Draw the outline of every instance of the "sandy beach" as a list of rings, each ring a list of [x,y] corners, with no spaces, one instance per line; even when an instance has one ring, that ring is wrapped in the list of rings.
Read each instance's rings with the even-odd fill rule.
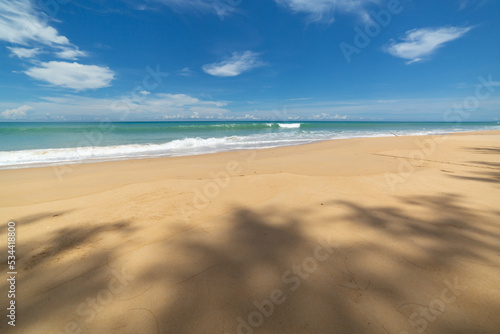
[[[172,158],[136,160],[0,171],[1,246],[6,251],[8,221],[16,222],[16,327],[9,326],[5,317],[9,284],[4,278],[0,283],[2,314],[0,333],[376,333],[387,334],[430,333],[500,333],[500,131],[433,136],[346,139],[291,147]],[[4,260],[1,266],[4,277],[9,270]]]

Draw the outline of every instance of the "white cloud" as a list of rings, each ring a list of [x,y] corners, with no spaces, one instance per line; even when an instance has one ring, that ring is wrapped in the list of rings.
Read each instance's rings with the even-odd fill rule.
[[[348,115],[340,115],[336,114],[332,116],[330,113],[320,113],[322,114],[316,114],[308,117],[316,120],[322,119],[320,120],[344,120],[348,118]]]
[[[26,112],[33,109],[32,107],[25,105],[15,109],[10,109],[3,111],[0,115],[1,116],[6,119],[22,119],[26,118]]]
[[[47,82],[53,85],[73,89],[79,91],[83,90],[107,87],[114,78],[114,73],[109,68],[92,65],[84,65],[74,62],[73,63],[65,62],[52,61],[50,62],[44,62],[40,64],[40,67],[33,67],[24,72],[31,77],[38,80]]]
[[[71,60],[75,60],[79,58],[80,57],[85,57],[89,54],[85,53],[87,52],[81,51],[77,48],[71,48],[65,47],[61,49],[61,51],[56,52],[55,55],[59,58]]]
[[[199,99],[183,94],[173,94],[157,93],[154,99],[148,101],[148,105],[153,106],[157,106],[161,105],[163,107],[168,107],[173,106],[180,107],[188,105],[193,105],[199,102]]]
[[[336,119],[340,119],[344,120],[347,119],[348,116],[347,115],[343,115],[341,116],[337,114],[335,115],[331,118]]]
[[[288,8],[295,12],[300,12],[308,14],[311,21],[321,21],[326,20],[329,22],[333,22],[335,13],[338,12],[353,13],[359,15],[364,19],[368,18],[369,16],[365,8],[369,3],[378,3],[380,0],[274,0],[277,4]]]
[[[66,37],[59,35],[56,29],[48,25],[44,17],[37,14],[29,0],[0,0],[0,40],[6,41],[11,43],[27,45],[30,42],[36,42],[48,45],[70,45],[69,41]]]
[[[61,59],[75,60],[88,54],[70,42],[66,37],[59,34],[57,30],[49,25],[49,19],[47,15],[35,9],[32,0],[0,0],[0,41],[24,46],[22,47],[8,47],[12,55],[24,59],[33,59],[40,53],[50,53]],[[52,61],[47,63],[41,63],[40,67],[33,67],[24,72],[35,79],[48,82],[54,85],[79,90],[106,87],[113,78],[114,74],[109,69],[97,66]]]
[[[13,47],[7,47],[11,52],[12,57],[13,56],[17,56],[19,58],[32,58],[36,56],[40,51],[40,49],[38,48],[33,48]]]
[[[436,50],[448,42],[452,41],[461,37],[473,28],[471,27],[462,28],[458,27],[442,27],[433,29],[431,28],[415,29],[406,32],[406,36],[402,39],[403,41],[398,43],[394,42],[386,48],[387,52],[396,57],[407,59],[407,64],[421,61],[425,57],[429,56]]]
[[[218,63],[207,64],[202,67],[203,71],[209,74],[214,76],[225,77],[231,77],[236,76],[253,69],[264,65],[264,63],[258,59],[260,54],[250,51],[243,52],[234,52],[231,57]]]
[[[79,120],[86,119],[101,120],[107,118],[125,120],[161,120],[165,118],[188,118],[196,112],[202,118],[210,117],[212,116],[216,117],[230,112],[223,107],[229,105],[227,101],[207,100],[186,94],[153,93],[145,95],[140,93],[137,95],[127,95],[122,97],[106,98],[92,98],[73,95],[66,95],[55,97],[43,97],[41,102],[37,102],[31,103],[39,113],[30,116],[31,119],[35,119],[46,112],[50,112],[55,116],[64,116],[69,120]]]
[[[214,113],[217,114],[228,111],[224,109],[228,102],[220,101],[203,100],[184,94],[174,94],[158,93],[137,105],[138,110],[162,114],[182,113],[183,114],[195,113],[206,116]]]

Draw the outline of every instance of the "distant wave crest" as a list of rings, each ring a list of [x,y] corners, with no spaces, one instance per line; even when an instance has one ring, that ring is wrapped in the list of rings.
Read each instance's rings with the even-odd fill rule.
[[[278,123],[278,126],[281,128],[289,129],[300,128],[301,124],[302,123]]]

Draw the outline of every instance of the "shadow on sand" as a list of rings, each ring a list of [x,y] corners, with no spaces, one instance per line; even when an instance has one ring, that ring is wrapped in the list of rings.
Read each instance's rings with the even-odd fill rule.
[[[207,224],[194,228],[178,225],[179,235],[154,243],[154,253],[144,253],[155,260],[134,275],[134,292],[113,300],[102,309],[103,314],[116,306],[128,310],[118,316],[89,321],[57,316],[108,289],[111,273],[102,270],[116,255],[116,248],[99,247],[100,240],[117,233],[125,243],[148,231],[140,231],[138,222],[128,221],[112,222],[94,228],[76,227],[56,232],[48,243],[39,246],[27,256],[21,257],[19,265],[28,269],[19,276],[23,289],[19,293],[32,293],[19,308],[18,319],[21,329],[25,326],[32,328],[43,320],[62,321],[60,333],[68,332],[76,322],[74,332],[86,333],[89,327],[95,333],[131,333],[137,319],[149,326],[142,327],[144,333],[437,333],[498,333],[500,329],[498,289],[500,264],[500,212],[473,210],[457,195],[449,194],[442,196],[425,196],[404,198],[398,207],[380,207],[345,201],[318,202],[318,209],[284,211],[277,207],[255,210],[244,207],[236,207],[213,226]],[[69,252],[90,243],[95,249],[81,258],[71,258]],[[52,266],[50,272],[40,270],[48,256],[52,259],[66,256],[71,259]],[[0,328],[4,334],[9,329],[3,321]],[[52,333],[40,326],[38,333]],[[2,291],[7,291],[5,280],[0,287]],[[57,291],[58,300],[52,300]],[[78,279],[76,287],[71,282]]]
[[[477,175],[478,176],[452,176],[452,177],[465,180],[483,182],[487,183],[500,184],[500,163],[496,162],[482,161],[468,161],[468,163],[477,166],[483,170],[475,170],[470,173]],[[500,155],[500,148],[494,147],[470,147],[465,150],[470,152],[482,154],[495,155]]]

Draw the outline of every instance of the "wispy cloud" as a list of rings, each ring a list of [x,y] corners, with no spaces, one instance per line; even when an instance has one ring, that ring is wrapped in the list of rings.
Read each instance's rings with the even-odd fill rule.
[[[202,97],[185,94],[151,93],[130,102],[124,110],[112,108],[124,100],[119,96],[108,98],[93,98],[71,94],[55,97],[45,97],[37,101],[30,102],[29,106],[10,110],[16,103],[4,101],[0,101],[0,110],[9,109],[8,115],[12,121],[15,114],[17,119],[36,120],[47,120],[47,112],[51,115],[51,119],[64,119],[70,121],[80,121],[121,120],[126,110],[126,120],[133,121],[141,120],[145,121],[170,119],[183,120],[187,119],[226,120],[242,120],[246,119],[283,121],[290,120],[385,120],[412,121],[416,120],[443,121],[443,117],[457,102],[456,97],[432,99],[421,98],[413,99],[389,100],[385,101],[379,100],[305,101],[276,106],[274,103],[259,102],[250,109],[246,106],[239,106],[233,102],[208,99]],[[488,121],[497,117],[500,98],[493,98],[481,102],[481,106],[475,111],[472,120],[482,121]]]
[[[21,106],[21,107],[13,109],[8,109],[0,113],[0,116],[4,118],[5,119],[16,120],[21,119],[25,119],[27,115],[27,111],[32,110],[33,108],[27,105],[26,105]]]
[[[165,116],[180,115],[184,115],[184,117],[190,117],[194,115],[206,117],[205,116],[221,115],[228,112],[224,107],[229,103],[222,101],[202,100],[192,96],[184,94],[176,94],[158,93],[141,103],[138,107],[138,111],[145,111]]]
[[[193,71],[188,67],[183,68],[182,70],[178,71],[178,73],[179,75],[189,77],[193,75]]]
[[[308,117],[311,119],[316,120],[344,120],[348,119],[348,115],[337,115],[339,114],[332,115],[329,113],[323,113],[319,114],[314,114]]]
[[[311,97],[304,97],[302,98],[291,98],[287,100],[289,101],[301,101],[314,99]]]
[[[16,56],[21,59],[26,58],[32,58],[39,54],[40,50],[39,48],[33,48],[13,47],[7,47],[11,52],[11,56]]]
[[[59,51],[54,54],[59,58],[70,60],[75,60],[81,57],[85,57],[88,56],[87,52],[82,51],[77,48],[70,48],[64,47]]]
[[[414,29],[406,32],[406,36],[402,38],[402,42],[393,41],[390,45],[386,47],[387,52],[394,56],[408,60],[407,64],[418,62],[429,56],[446,43],[452,41],[461,37],[473,28],[471,27],[442,27],[440,28],[432,28]]]
[[[43,54],[66,60],[75,60],[81,57],[88,56],[87,52],[82,51],[67,38],[59,34],[56,29],[49,25],[49,18],[44,14],[35,10],[33,2],[29,0],[0,0],[0,42],[6,42],[15,45],[6,47],[11,51],[11,55],[30,62],[37,65],[30,68],[24,73],[35,79],[43,81],[53,85],[77,90],[94,89],[108,86],[115,74],[108,68],[94,65],[84,65],[77,63],[61,62],[57,61],[41,62],[36,58],[39,54]]]
[[[469,0],[460,0],[459,5],[459,10],[463,10],[464,9],[468,6],[469,2]]]
[[[66,37],[59,35],[59,33],[37,14],[29,0],[0,0],[0,40],[6,41],[15,44],[27,45],[32,42],[35,42],[47,45],[69,45],[70,43]]]
[[[126,114],[126,120],[151,120],[204,118],[211,119],[223,117],[231,113],[226,107],[230,103],[226,101],[206,99],[186,94],[154,93],[143,91],[136,98],[131,100],[127,97],[117,96],[109,98],[97,98],[81,96],[73,94],[67,94],[55,97],[43,97],[38,101],[30,103],[36,111],[29,115],[29,120],[47,120],[46,114],[50,113],[54,118],[77,121],[84,120],[92,120],[96,121],[105,119],[114,120],[123,120],[122,116]],[[11,108],[12,103],[0,101],[0,108]],[[127,101],[126,105],[122,104],[125,99]]]
[[[227,16],[237,11],[237,6],[244,0],[229,0],[231,1],[223,0],[153,0],[167,6],[176,11],[193,10],[202,13],[215,14],[222,18]]]
[[[251,70],[255,68],[263,66],[264,64],[259,58],[260,54],[250,51],[246,51],[244,52],[234,52],[231,57],[220,62],[205,65],[202,67],[203,71],[211,75],[221,77],[230,77],[237,76],[243,73]]]
[[[114,73],[109,68],[92,65],[83,65],[75,62],[71,63],[67,62],[52,61],[50,62],[44,62],[37,66],[31,68],[24,72],[29,76],[37,80],[43,81],[55,86],[73,89],[78,91],[92,89],[107,87],[114,78]]]
[[[295,12],[308,14],[310,21],[326,21],[330,23],[334,21],[334,16],[337,12],[352,13],[359,15],[365,20],[369,16],[366,9],[366,6],[371,3],[377,3],[381,1],[377,0],[275,0],[276,4],[286,7]]]
[[[74,59],[85,54],[69,41],[67,37],[60,35],[56,29],[50,26],[48,17],[42,13],[36,11],[31,1],[27,0],[0,0],[0,41],[4,41],[13,44],[21,45],[27,47],[38,47],[43,46],[56,53],[57,57],[68,59]],[[11,50],[16,56],[15,51]]]
[[[344,120],[348,118],[348,116],[346,115],[339,115],[337,114],[335,115],[331,118],[336,119],[340,119]]]
[[[476,9],[481,7],[487,4],[488,3],[494,3],[494,0],[493,1],[489,0],[460,0],[459,3],[459,10],[463,10],[468,7],[474,6],[475,8]]]
[[[228,104],[224,102],[212,101],[203,101],[195,97],[189,96],[191,95],[181,94],[156,93],[151,99],[145,101],[144,105],[148,106],[151,111],[155,111],[157,107],[161,108],[170,107],[181,107],[199,105],[213,105],[219,107],[227,105]]]

